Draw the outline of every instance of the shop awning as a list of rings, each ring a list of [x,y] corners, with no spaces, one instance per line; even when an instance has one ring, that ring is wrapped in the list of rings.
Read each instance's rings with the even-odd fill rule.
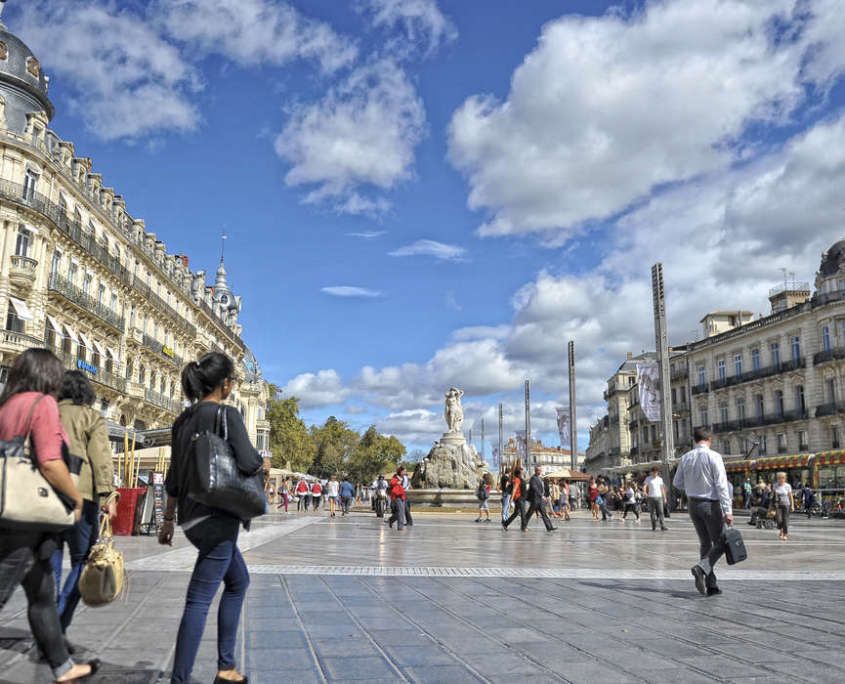
[[[109,355],[115,362],[119,362],[119,357],[117,353],[113,348],[109,346],[107,349]]]
[[[845,463],[845,451],[838,450],[836,451],[830,451],[818,453],[816,455],[816,459],[815,466],[824,466]]]
[[[33,316],[24,300],[10,296],[9,299],[15,311],[18,319],[25,321],[33,321]]]
[[[784,456],[761,458],[755,460],[754,465],[754,470],[784,470],[789,468],[793,468],[807,466],[809,461],[809,454],[794,454]]]
[[[88,338],[84,333],[80,331],[79,336],[79,337],[82,342],[83,346],[84,346],[89,349],[93,349],[93,346]]]
[[[62,327],[54,317],[48,314],[47,317],[48,321],[56,333],[57,333],[61,336],[64,336]]]
[[[102,358],[105,359],[107,355],[107,353],[104,347],[95,339],[93,342],[95,348]]]
[[[68,335],[73,342],[79,344],[79,339],[77,335],[73,329],[67,324],[65,324],[64,327]]]

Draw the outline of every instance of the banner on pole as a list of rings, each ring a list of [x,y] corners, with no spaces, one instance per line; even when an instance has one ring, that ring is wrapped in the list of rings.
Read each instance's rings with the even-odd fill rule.
[[[637,369],[639,392],[639,397],[641,408],[647,420],[651,422],[658,422],[661,418],[661,414],[659,380],[659,372],[657,364],[637,364]]]
[[[492,446],[493,465],[496,470],[500,468],[499,458],[500,458],[499,450],[498,446]]]
[[[569,407],[556,407],[557,424],[560,438],[560,443],[561,447],[571,444],[571,434],[569,422]]]
[[[515,433],[516,436],[517,452],[520,458],[525,458],[526,454],[526,430],[516,430]]]

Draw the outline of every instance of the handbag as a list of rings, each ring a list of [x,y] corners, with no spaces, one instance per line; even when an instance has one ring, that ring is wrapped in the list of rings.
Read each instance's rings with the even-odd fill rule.
[[[725,554],[728,565],[732,565],[741,562],[747,558],[747,553],[743,538],[739,531],[735,527],[731,526],[725,529],[723,533],[723,538],[725,546]]]
[[[123,554],[114,548],[112,534],[111,521],[108,515],[103,515],[100,523],[98,540],[96,544],[91,547],[88,558],[83,569],[78,583],[78,587],[83,601],[86,605],[94,607],[108,604],[118,598],[126,585],[126,572]],[[114,491],[107,500],[107,504],[119,495]]]
[[[240,471],[228,440],[227,407],[220,405],[217,411],[214,431],[206,431],[193,435],[191,460],[193,471],[189,480],[188,496],[198,502],[212,508],[220,509],[237,517],[242,520],[247,520],[265,513],[264,479],[261,469],[252,474],[245,474]]]
[[[54,532],[68,529],[75,524],[74,508],[76,503],[57,492],[41,473],[34,455],[31,437],[32,418],[36,407],[44,395],[40,395],[31,405],[26,421],[28,425],[26,436],[18,435],[7,441],[0,441],[0,526],[5,528]],[[74,485],[77,481],[81,459],[74,457],[67,462]]]

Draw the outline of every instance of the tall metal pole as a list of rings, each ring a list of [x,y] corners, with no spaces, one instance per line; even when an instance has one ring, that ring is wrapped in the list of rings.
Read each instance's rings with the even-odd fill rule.
[[[530,397],[529,380],[525,380],[525,440],[526,444],[525,451],[525,462],[526,468],[529,467],[531,455],[531,442],[530,419]]]
[[[672,407],[670,393],[670,376],[668,338],[666,318],[665,295],[662,264],[658,263],[652,266],[652,280],[655,340],[659,375],[660,391],[661,419],[663,435],[661,441],[664,480],[670,505],[674,501],[671,483],[670,461],[674,458],[674,439],[672,417]]]
[[[482,461],[484,460],[485,442],[485,428],[484,419],[482,416],[481,421],[481,453],[480,453]]]
[[[499,402],[498,409],[498,469],[501,475],[503,451],[503,404]]]
[[[578,445],[576,415],[575,367],[575,346],[574,341],[569,341],[568,346],[569,382],[569,412],[570,434],[571,464],[571,471],[577,470],[577,457]]]

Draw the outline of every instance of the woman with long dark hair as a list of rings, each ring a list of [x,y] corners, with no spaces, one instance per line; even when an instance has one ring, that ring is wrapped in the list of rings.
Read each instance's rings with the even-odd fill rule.
[[[72,479],[66,463],[68,436],[60,421],[56,398],[64,373],[61,361],[47,349],[29,349],[21,354],[10,369],[6,385],[0,397],[0,440],[7,440],[30,433],[34,457],[43,476],[57,491],[76,502],[75,516],[78,522],[82,510],[83,500]],[[24,589],[28,605],[28,618],[35,641],[52,669],[56,682],[77,681],[95,674],[101,664],[97,659],[77,666],[71,658],[62,631],[57,610],[54,576],[50,558],[57,545],[55,535],[35,530],[0,529],[0,611],[19,583]]]
[[[247,567],[237,545],[238,532],[242,521],[225,511],[208,507],[190,498],[188,477],[192,470],[190,460],[197,452],[191,447],[194,435],[215,431],[218,407],[232,392],[235,380],[234,364],[226,354],[212,352],[185,367],[181,377],[184,394],[194,403],[180,415],[173,427],[171,461],[165,484],[168,498],[164,525],[159,534],[160,544],[172,544],[174,515],[178,511],[178,522],[189,541],[198,549],[198,557],[188,586],[185,606],[177,638],[171,683],[189,682],[211,603],[222,581],[224,587],[218,613],[218,673],[214,683],[248,682],[236,669],[234,653],[241,608],[249,582]],[[256,473],[264,466],[263,460],[251,443],[240,413],[233,408],[225,412],[228,431],[228,439],[239,468],[243,473]]]
[[[68,433],[70,453],[82,460],[77,487],[83,499],[81,518],[72,529],[61,534],[58,548],[53,555],[52,561],[58,589],[58,611],[63,632],[67,631],[81,596],[78,586],[78,581],[90,551],[97,540],[99,525],[99,510],[114,489],[114,470],[112,453],[109,446],[107,426],[104,417],[91,407],[95,400],[95,394],[87,378],[81,371],[73,370],[64,373],[58,396],[60,420]],[[61,584],[62,549],[63,543],[68,543],[71,566],[63,587]],[[113,519],[116,514],[116,500],[111,498],[107,514]]]

